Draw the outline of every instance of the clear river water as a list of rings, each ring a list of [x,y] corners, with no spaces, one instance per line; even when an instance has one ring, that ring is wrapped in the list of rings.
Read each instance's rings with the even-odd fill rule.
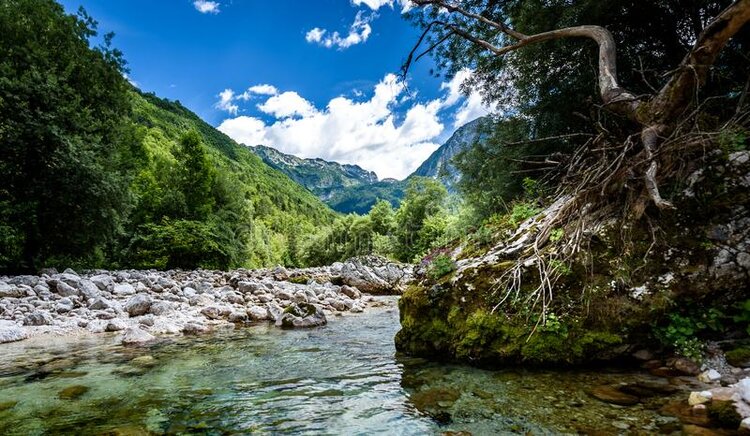
[[[270,326],[256,326],[202,336],[166,339],[147,347],[124,347],[117,344],[115,335],[77,338],[34,339],[0,346],[0,435],[87,434],[137,435],[142,434],[382,434],[397,435],[448,434],[558,434],[583,432],[620,433],[667,433],[680,428],[675,419],[658,414],[659,404],[620,407],[600,402],[586,393],[593,385],[649,379],[644,373],[608,370],[566,372],[550,371],[488,371],[467,366],[439,364],[396,355],[393,338],[400,325],[394,299],[388,308],[371,309],[362,314],[335,317],[325,327],[307,330],[280,330]]]

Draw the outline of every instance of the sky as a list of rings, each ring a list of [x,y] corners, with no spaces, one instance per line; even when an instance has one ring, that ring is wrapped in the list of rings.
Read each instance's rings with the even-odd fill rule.
[[[140,89],[173,100],[177,100],[236,141],[246,145],[267,145],[304,158],[317,158],[357,165],[375,172],[381,178],[405,178],[460,126],[489,112],[478,95],[462,96],[458,86],[471,72],[467,70],[450,79],[429,74],[436,64],[425,56],[412,69],[405,83],[398,78],[399,67],[420,34],[402,14],[408,9],[407,0],[273,0],[62,0],[65,9],[73,14],[81,5],[99,23],[99,33],[115,32],[114,45],[124,52],[129,67],[128,79]]]

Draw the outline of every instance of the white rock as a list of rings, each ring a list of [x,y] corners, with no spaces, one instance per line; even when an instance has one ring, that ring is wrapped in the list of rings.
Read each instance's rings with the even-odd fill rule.
[[[124,310],[132,317],[140,316],[146,314],[149,310],[151,306],[152,302],[151,298],[146,294],[137,294],[130,298],[124,306]]]
[[[119,284],[114,286],[113,292],[115,295],[124,296],[133,295],[136,293],[135,288],[131,285],[127,283],[123,283],[125,284]]]
[[[735,385],[737,390],[741,397],[745,402],[750,403],[750,378],[745,378]]]
[[[710,369],[706,371],[705,371],[698,376],[698,378],[701,382],[708,383],[716,381],[721,379],[721,374],[717,371],[714,369]]]
[[[75,288],[67,283],[62,281],[57,283],[56,289],[58,294],[64,297],[68,297],[72,296],[79,295],[79,291]]]
[[[149,333],[137,327],[130,327],[124,330],[121,340],[122,344],[127,345],[134,345],[146,343],[154,340],[156,338]]]
[[[248,307],[247,313],[251,320],[258,321],[273,319],[270,315],[267,308],[253,305]]]
[[[28,334],[25,330],[13,322],[0,320],[0,343],[3,343],[19,341],[27,338]]]
[[[693,406],[706,403],[712,400],[712,393],[708,391],[703,391],[701,392],[691,392],[688,401],[689,405]]]

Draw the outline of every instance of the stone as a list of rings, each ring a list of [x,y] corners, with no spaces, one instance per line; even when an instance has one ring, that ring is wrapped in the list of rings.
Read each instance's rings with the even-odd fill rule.
[[[158,301],[151,304],[150,311],[153,315],[162,316],[167,314],[172,311],[172,305],[168,302]]]
[[[96,298],[100,295],[100,291],[98,287],[92,281],[87,279],[80,280],[79,289],[81,293],[87,300],[91,300]]]
[[[56,311],[59,313],[65,313],[69,312],[73,310],[75,306],[75,304],[70,298],[66,297],[58,301],[56,305]]]
[[[88,387],[80,385],[74,385],[76,386],[71,386],[64,389],[58,392],[58,398],[65,400],[73,400],[77,399],[82,396],[90,390]]]
[[[130,327],[124,330],[121,340],[122,345],[138,345],[146,343],[155,340],[155,337],[149,333],[137,327]]]
[[[19,341],[28,338],[28,333],[24,329],[20,327],[16,324],[10,321],[0,320],[0,343],[5,343]]]
[[[21,298],[26,296],[26,292],[14,285],[10,285],[4,282],[0,282],[0,298]]]
[[[643,362],[650,361],[654,359],[654,356],[652,352],[646,349],[641,349],[634,353],[633,354],[632,356],[636,359]]]
[[[244,312],[234,311],[232,312],[231,312],[228,318],[228,321],[234,323],[244,323],[248,322],[248,314]]]
[[[745,378],[736,383],[735,387],[740,396],[746,403],[750,403],[750,378]]]
[[[700,404],[704,404],[710,402],[712,398],[712,393],[708,391],[704,391],[700,392],[691,392],[689,396],[688,403],[691,406],[695,406]]]
[[[743,434],[750,434],[750,417],[747,417],[742,420],[739,427],[739,431]]]
[[[0,402],[0,412],[11,409],[17,405],[19,401],[3,401],[5,402]]]
[[[599,400],[607,403],[625,406],[631,406],[639,403],[638,397],[621,392],[616,388],[610,385],[602,385],[596,387],[589,391],[589,394],[593,397]]]
[[[689,359],[685,358],[678,358],[674,360],[671,366],[678,371],[683,374],[688,375],[692,375],[694,376],[700,374],[700,367],[696,363]]]
[[[67,273],[58,274],[55,278],[58,282],[62,282],[67,284],[72,287],[76,287],[79,285],[81,278],[76,274]]]
[[[187,335],[195,335],[205,333],[208,331],[208,328],[204,325],[193,322],[191,322],[184,325],[182,332]]]
[[[141,356],[135,358],[130,361],[130,365],[131,364],[138,367],[142,367],[149,368],[154,366],[157,364],[157,360],[153,356],[149,355],[145,355]]]
[[[346,285],[345,285],[341,287],[341,293],[342,293],[352,299],[357,299],[361,298],[361,292],[357,289],[353,287]]]
[[[277,293],[276,292],[276,297],[280,300],[293,300],[293,295],[286,291],[282,290]]]
[[[106,274],[99,274],[101,275],[91,276],[90,281],[96,285],[101,291],[105,291],[110,289],[114,287],[114,279],[110,276]]]
[[[127,296],[136,294],[135,288],[131,285],[127,283],[123,283],[125,284],[119,284],[115,285],[112,292],[116,295],[121,296]]]
[[[204,316],[209,319],[215,320],[220,318],[220,310],[218,307],[212,306],[207,306],[209,307],[205,307],[199,312]]]
[[[79,290],[70,285],[62,281],[57,283],[56,288],[57,293],[62,296],[65,297],[75,296],[79,295]]]
[[[294,303],[286,308],[283,313],[276,321],[276,325],[283,328],[307,328],[321,326],[326,324],[327,320],[322,310],[312,304],[306,303]]]
[[[127,301],[123,308],[131,317],[134,317],[144,315],[149,312],[149,310],[152,304],[152,299],[146,294],[136,294]]]
[[[250,319],[254,321],[262,321],[272,319],[267,308],[259,306],[254,305],[247,307],[247,313]]]
[[[26,326],[37,326],[48,325],[52,324],[52,319],[49,313],[41,311],[36,311],[29,314],[24,318],[23,323]]]
[[[721,379],[721,374],[717,371],[714,369],[710,369],[698,375],[698,379],[702,382],[706,383],[710,383]]]
[[[123,330],[128,327],[124,320],[117,318],[113,318],[115,319],[110,320],[106,326],[105,331],[110,332],[114,332]]]
[[[102,297],[98,297],[89,305],[89,309],[94,310],[105,310],[110,308],[113,307],[112,303],[108,300]]]
[[[237,287],[240,293],[254,293],[259,290],[262,290],[261,285],[256,282],[241,281],[237,283]]]

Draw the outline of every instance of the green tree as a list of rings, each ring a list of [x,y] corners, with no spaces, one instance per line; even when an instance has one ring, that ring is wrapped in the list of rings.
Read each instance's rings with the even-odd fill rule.
[[[369,216],[372,223],[372,230],[376,233],[383,235],[387,235],[393,232],[395,225],[395,215],[392,206],[388,201],[382,199],[377,201],[370,211]]]
[[[534,144],[523,144],[524,140],[528,139],[530,132],[529,121],[519,118],[508,118],[495,123],[492,134],[484,141],[476,144],[455,156],[453,162],[462,175],[458,183],[458,188],[464,198],[481,220],[497,213],[505,212],[507,204],[523,192],[522,178],[519,173],[523,167],[519,162],[524,156],[543,154],[545,150],[541,150]]]
[[[399,260],[411,262],[417,256],[424,254],[432,243],[434,234],[422,232],[425,222],[428,218],[441,212],[447,195],[447,190],[440,182],[429,178],[415,177],[410,179],[405,196],[396,215],[397,230],[396,235],[398,246],[395,254]]]
[[[124,79],[125,65],[121,53],[110,46],[112,35],[105,35],[103,46],[91,48],[89,41],[96,36],[96,24],[82,9],[77,16],[66,15],[61,5],[51,0],[5,0],[0,3],[0,161],[1,252],[11,254],[0,256],[0,270],[33,270],[56,259],[89,257],[112,241],[128,208],[127,181],[124,170],[140,152],[140,142],[130,120],[129,83]]]
[[[200,135],[196,130],[190,130],[181,136],[177,156],[180,168],[180,188],[185,199],[188,217],[192,219],[203,219],[211,212],[214,201],[212,189],[215,178],[215,172],[209,160]]]

